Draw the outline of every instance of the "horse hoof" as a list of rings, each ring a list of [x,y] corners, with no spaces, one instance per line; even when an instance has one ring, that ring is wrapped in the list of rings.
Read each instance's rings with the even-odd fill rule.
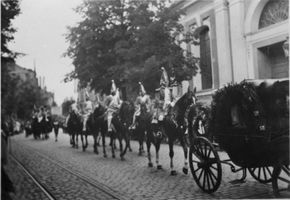
[[[94,153],[98,155],[99,154],[96,150]]]
[[[183,168],[183,172],[184,174],[188,174],[188,169],[184,167]]]
[[[142,156],[142,152],[140,152],[139,151],[138,156]]]
[[[157,169],[160,170],[162,169],[162,165],[157,165]]]
[[[86,148],[83,148],[83,152],[87,151],[86,150]]]
[[[132,152],[132,149],[130,147],[129,151]]]
[[[107,156],[108,155],[104,154],[104,157],[107,158]]]
[[[121,157],[121,161],[125,161],[125,159],[122,155]]]
[[[115,155],[112,155],[112,158],[115,158]]]
[[[171,173],[172,176],[176,176],[177,174],[176,170],[172,170]]]
[[[153,165],[150,161],[150,163],[148,163],[148,167],[153,167]]]

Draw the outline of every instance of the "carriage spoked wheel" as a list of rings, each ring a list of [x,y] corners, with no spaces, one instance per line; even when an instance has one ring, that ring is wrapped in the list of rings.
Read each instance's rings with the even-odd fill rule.
[[[203,137],[197,137],[193,142],[190,148],[189,161],[191,172],[195,180],[198,185],[204,192],[208,193],[212,193],[216,191],[220,185],[221,181],[222,174],[221,163],[217,152],[209,140]]]
[[[271,166],[264,166],[266,167],[249,168],[248,169],[253,178],[260,182],[260,183],[264,183],[264,184],[268,183],[272,181],[273,169],[273,167]]]
[[[278,166],[274,167],[272,179],[272,184],[273,190],[275,197],[279,197],[288,198],[290,197],[290,173],[289,166],[285,165],[281,166]]]

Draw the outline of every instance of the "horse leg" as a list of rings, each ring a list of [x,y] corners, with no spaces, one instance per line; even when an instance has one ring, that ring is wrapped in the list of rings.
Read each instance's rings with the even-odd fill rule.
[[[130,152],[132,152],[131,143],[130,145],[131,136],[131,132],[129,132],[128,137],[128,147]]]
[[[78,150],[78,135],[80,134],[76,133],[75,135],[76,139],[75,138],[76,142],[75,140],[76,143],[75,146]]]
[[[82,149],[84,151],[85,151],[84,138],[84,134],[85,134],[83,130],[81,133],[81,135]]]
[[[142,150],[143,146],[142,148],[143,142],[141,138],[139,138],[139,151],[138,155],[141,156],[142,154]]]
[[[122,155],[123,158],[126,153],[127,149],[129,145],[129,134],[126,130],[124,133],[125,147],[124,151],[121,151]]]
[[[115,136],[113,132],[111,132],[111,141],[112,145],[111,146],[112,154],[112,158],[115,158],[115,150],[114,146],[115,140]]]
[[[85,148],[89,147],[88,146],[88,138],[87,140],[88,136],[88,135],[87,131],[85,137],[86,143]]]
[[[97,140],[98,134],[93,134],[94,142],[94,153],[98,154],[98,149]]]
[[[102,134],[98,131],[96,135],[96,145],[99,146],[100,146],[101,135]]]
[[[170,161],[171,175],[177,175],[176,170],[174,170],[173,159],[174,155],[173,146],[173,141],[170,137],[169,139],[169,151]]]
[[[105,125],[102,129],[101,127],[102,142],[103,149],[103,153],[104,157],[107,157],[105,145],[106,142],[105,141],[106,133],[107,129],[106,131],[107,127]]]
[[[122,138],[123,137],[119,136],[119,140],[120,152],[120,156],[121,160],[125,160],[123,154],[123,147]]]
[[[160,141],[158,140],[157,140],[155,145],[156,155],[156,163],[157,169],[162,169],[162,165],[159,164],[159,151],[160,147],[161,139]]]
[[[153,167],[153,165],[151,159],[151,155],[150,150],[151,144],[150,137],[148,136],[146,141],[147,149],[147,154],[149,163],[148,161],[148,167]]]
[[[71,134],[72,142],[72,146],[74,149],[75,145],[75,133],[73,133]]]
[[[184,154],[184,163],[183,172],[184,174],[188,174],[188,149],[185,139],[185,137],[180,137],[180,142],[183,148]]]

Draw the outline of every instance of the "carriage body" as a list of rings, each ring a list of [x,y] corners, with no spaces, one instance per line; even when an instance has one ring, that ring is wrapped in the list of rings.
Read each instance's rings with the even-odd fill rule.
[[[196,181],[203,190],[209,193],[214,192],[219,186],[221,180],[218,180],[206,189],[205,183],[198,183],[201,181],[196,173],[199,168],[208,171],[214,163],[217,165],[216,175],[221,177],[220,163],[231,165],[233,173],[236,171],[230,161],[246,172],[247,168],[253,177],[259,181],[264,183],[273,181],[274,193],[275,191],[274,185],[276,185],[277,179],[282,167],[286,166],[287,171],[289,177],[289,79],[273,79],[269,80],[252,80],[244,81],[238,84],[229,85],[217,91],[213,97],[210,116],[207,122],[208,125],[207,134],[204,135],[196,134],[192,144],[190,153],[194,154],[197,158],[197,165],[191,163],[191,170]],[[230,160],[223,161],[219,159],[216,149],[212,142],[217,142],[218,146],[228,154]],[[260,169],[269,171],[270,178],[263,180],[260,176]],[[259,177],[253,173],[253,169],[259,169]],[[271,166],[272,170],[268,170]],[[211,157],[211,151],[213,152]]]
[[[210,130],[222,149],[226,151],[231,159],[236,165],[247,168],[252,167],[273,166],[279,162],[289,164],[289,106],[288,102],[289,94],[289,80],[285,79],[272,79],[270,80],[256,80],[244,81],[239,84],[229,86],[217,92],[212,103],[212,113],[210,125]]]

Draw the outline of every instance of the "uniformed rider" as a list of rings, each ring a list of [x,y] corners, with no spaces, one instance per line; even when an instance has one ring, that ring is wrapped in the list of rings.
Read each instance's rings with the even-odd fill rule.
[[[86,101],[84,103],[82,112],[83,120],[83,131],[86,131],[86,124],[90,114],[93,112],[93,106],[92,102],[89,97],[89,95],[86,90],[85,96],[86,95],[85,99]]]
[[[149,95],[147,95],[144,87],[140,81],[139,83],[139,87],[140,87],[139,91],[139,95],[136,99],[135,104],[136,110],[133,116],[133,122],[131,127],[129,128],[134,129],[135,129],[136,123],[136,117],[140,116],[141,112],[141,105],[145,105],[146,107],[146,111],[149,112],[150,110],[150,99]]]
[[[112,80],[111,93],[107,98],[105,101],[105,105],[107,106],[107,114],[108,130],[109,132],[113,131],[114,127],[113,128],[111,121],[112,123],[113,114],[117,112],[121,105],[121,100],[119,94],[119,92],[116,87],[114,80]]]
[[[161,67],[162,75],[161,73],[160,86],[160,92],[161,100],[163,100],[163,109],[165,110],[167,106],[170,102],[170,91],[168,87],[169,85],[169,80],[168,75],[165,68],[163,67]]]

